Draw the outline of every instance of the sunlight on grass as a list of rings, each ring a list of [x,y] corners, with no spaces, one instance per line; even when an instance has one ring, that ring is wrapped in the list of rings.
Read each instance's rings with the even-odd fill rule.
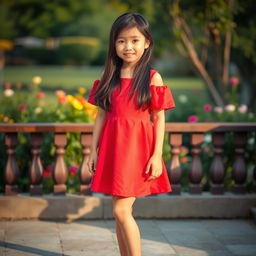
[[[27,84],[31,83],[32,77],[36,76],[40,76],[43,80],[41,85],[43,89],[58,89],[73,90],[80,87],[84,87],[90,89],[94,80],[99,78],[102,71],[102,67],[78,67],[68,66],[64,67],[60,66],[35,66],[21,67],[6,67],[4,71],[4,80],[12,83],[21,82]],[[194,77],[168,78],[163,77],[164,83],[174,89],[204,89],[203,84],[200,79]]]

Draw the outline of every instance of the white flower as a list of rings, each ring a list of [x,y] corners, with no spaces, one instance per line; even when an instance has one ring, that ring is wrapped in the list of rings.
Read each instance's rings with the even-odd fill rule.
[[[186,103],[188,100],[186,95],[182,94],[178,96],[179,101],[182,103]]]
[[[246,113],[248,108],[247,109],[247,105],[246,104],[242,104],[238,109],[239,112],[242,113]]]
[[[254,138],[252,137],[248,139],[248,144],[254,145]]]
[[[223,108],[219,106],[215,106],[214,109],[215,112],[222,113],[223,112]]]
[[[204,139],[205,142],[210,143],[212,140],[212,135],[210,134],[205,134]]]
[[[41,107],[37,107],[37,109],[36,107],[34,111],[36,115],[37,114],[38,114],[42,112],[42,108]]]
[[[249,112],[248,116],[250,119],[254,118],[254,113],[250,112]]]
[[[225,110],[229,112],[231,112],[235,111],[235,105],[231,104],[229,104],[225,106]]]
[[[12,96],[14,93],[15,92],[11,89],[5,89],[4,91],[4,95],[8,97]]]
[[[40,76],[36,76],[32,78],[32,83],[36,84],[40,84],[42,82],[42,78]]]

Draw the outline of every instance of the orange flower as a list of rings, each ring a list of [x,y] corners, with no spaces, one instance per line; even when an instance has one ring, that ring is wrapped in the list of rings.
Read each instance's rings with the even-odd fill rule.
[[[183,156],[182,158],[181,156],[180,162],[182,163],[186,163],[188,160],[189,159],[185,156]]]

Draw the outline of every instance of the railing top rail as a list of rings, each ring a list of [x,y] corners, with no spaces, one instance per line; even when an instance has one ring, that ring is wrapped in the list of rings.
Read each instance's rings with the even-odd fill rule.
[[[45,132],[66,133],[66,132],[91,133],[93,130],[93,123],[13,123],[11,124],[0,124],[0,132],[5,133],[14,133],[18,132],[37,133]],[[204,123],[204,122],[191,123],[181,122],[166,122],[165,127],[167,132],[181,133],[184,132],[202,133],[209,132],[219,132],[234,131],[238,132],[249,131],[256,131],[256,122],[248,123],[221,122]]]

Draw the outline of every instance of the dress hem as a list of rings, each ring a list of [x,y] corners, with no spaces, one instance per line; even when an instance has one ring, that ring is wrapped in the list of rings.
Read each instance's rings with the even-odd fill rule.
[[[114,196],[127,197],[143,197],[151,195],[155,195],[159,194],[170,193],[172,192],[172,189],[166,191],[150,192],[145,193],[141,194],[129,194],[115,193],[107,191],[99,190],[95,190],[91,189],[92,192],[107,194]]]

